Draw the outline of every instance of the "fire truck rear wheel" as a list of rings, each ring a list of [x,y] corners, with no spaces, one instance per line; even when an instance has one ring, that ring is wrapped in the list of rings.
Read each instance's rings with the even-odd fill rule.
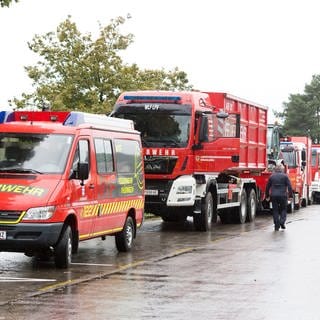
[[[235,220],[235,222],[242,224],[243,224],[246,222],[247,216],[247,194],[245,189],[243,189],[241,193],[240,200],[240,205],[237,209],[234,216]]]
[[[116,246],[118,251],[122,252],[126,252],[131,250],[133,243],[135,228],[133,220],[131,216],[128,216],[122,231],[118,233],[115,234],[115,240]]]
[[[196,230],[199,231],[208,231],[211,227],[212,223],[213,209],[213,200],[211,192],[207,192],[206,197],[202,200],[201,207],[201,213],[194,216],[194,225]]]
[[[294,199],[292,199],[292,200],[287,206],[287,213],[293,213],[294,211]]]
[[[249,195],[247,205],[247,221],[249,222],[253,222],[255,219],[257,208],[257,198],[256,193],[254,189],[251,189],[249,193]]]
[[[70,226],[66,226],[63,230],[60,238],[54,250],[54,256],[55,264],[57,268],[68,268],[71,263],[72,249],[72,231]]]

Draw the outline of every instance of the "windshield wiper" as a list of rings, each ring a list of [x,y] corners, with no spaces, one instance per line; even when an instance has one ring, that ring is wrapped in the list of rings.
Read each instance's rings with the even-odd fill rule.
[[[2,168],[1,167],[0,172],[17,173],[27,173],[40,174],[44,174],[41,172],[33,169],[25,168]]]
[[[178,142],[176,140],[172,139],[165,139],[160,142],[164,143],[165,146],[174,146],[178,147],[180,146]]]

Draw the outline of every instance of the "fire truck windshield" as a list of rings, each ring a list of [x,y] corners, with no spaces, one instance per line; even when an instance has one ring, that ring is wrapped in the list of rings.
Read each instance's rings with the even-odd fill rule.
[[[297,167],[297,162],[294,150],[293,150],[289,148],[286,148],[282,149],[282,155],[284,162],[288,167],[289,168],[293,168]]]
[[[189,113],[182,113],[175,110],[169,110],[171,108],[150,110],[150,109],[130,107],[126,106],[127,107],[120,108],[112,115],[116,117],[133,120],[135,129],[141,132],[142,143],[144,147],[174,147],[178,148],[187,146],[190,134],[190,123],[191,117]]]
[[[71,135],[53,134],[44,134],[10,133],[0,133],[0,172],[29,173],[42,173],[40,174],[53,173],[60,174],[64,172],[65,167],[68,155],[73,138]]]

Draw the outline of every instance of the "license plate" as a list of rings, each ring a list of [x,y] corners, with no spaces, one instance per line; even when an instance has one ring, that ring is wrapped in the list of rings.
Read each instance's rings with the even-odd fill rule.
[[[150,190],[145,190],[145,195],[152,196],[157,196],[158,194],[158,190],[152,190],[148,189]]]
[[[6,231],[0,231],[0,240],[6,240]]]

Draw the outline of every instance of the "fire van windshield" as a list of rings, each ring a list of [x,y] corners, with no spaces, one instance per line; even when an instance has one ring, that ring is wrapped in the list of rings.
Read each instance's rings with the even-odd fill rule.
[[[170,110],[170,108],[153,110],[131,106],[124,108],[120,108],[112,115],[116,117],[133,120],[135,129],[141,132],[142,143],[144,147],[172,147],[179,148],[186,147],[188,143],[190,134],[190,122],[191,118],[190,114],[186,113],[177,112],[177,110]]]
[[[0,172],[23,173],[62,174],[65,169],[67,159],[73,139],[73,135],[51,134],[41,134],[9,133],[0,133]]]

